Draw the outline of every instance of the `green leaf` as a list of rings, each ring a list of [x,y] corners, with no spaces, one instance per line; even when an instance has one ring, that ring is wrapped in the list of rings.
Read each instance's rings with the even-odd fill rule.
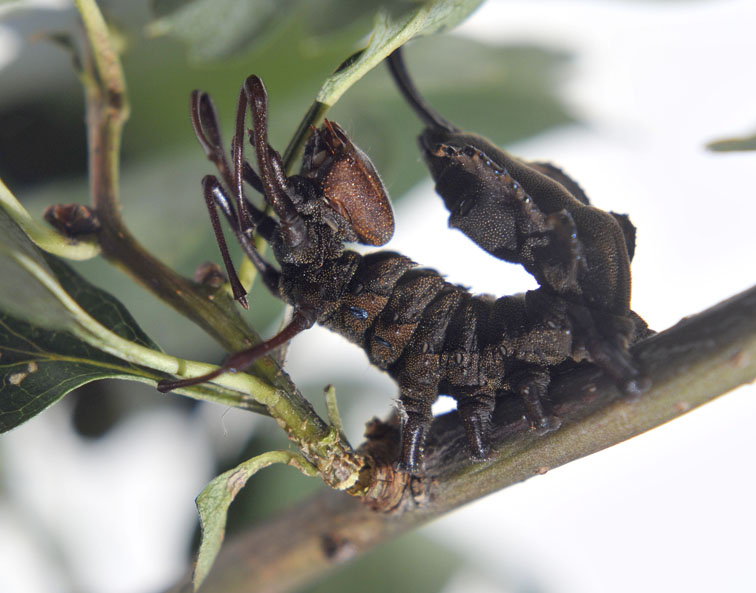
[[[139,327],[127,310],[111,295],[87,282],[62,261],[39,250],[4,210],[0,209],[0,308],[0,432],[6,431],[29,419],[77,387],[96,379],[117,377],[148,382],[153,382],[184,369],[195,374],[203,374],[215,368],[210,365],[180,360],[161,352],[157,346]],[[217,382],[226,385],[200,385],[180,390],[190,396],[227,405],[262,411],[258,397],[267,401],[276,396],[275,389],[245,373],[221,377]]]
[[[119,378],[151,383],[168,376],[110,354],[67,331],[39,327],[0,311],[0,433],[10,430],[35,416],[76,388],[95,380],[107,378]],[[93,313],[100,322],[113,328],[114,332],[137,347],[142,346],[156,352],[156,347],[117,300],[74,276],[77,282],[82,282],[83,299],[93,307]],[[206,384],[184,389],[181,393],[200,399],[262,412],[266,409],[239,391],[230,391],[217,385]]]
[[[96,321],[117,335],[129,341],[154,350],[161,349],[139,326],[127,309],[112,295],[90,283],[72,269],[68,264],[53,256],[45,256],[47,263],[64,290]]]
[[[246,484],[250,477],[263,468],[276,463],[286,464],[295,467],[308,476],[317,476],[317,469],[296,452],[280,450],[268,452],[257,456],[218,476],[209,483],[196,500],[203,532],[193,577],[194,591],[198,589],[207,576],[220,549],[225,533],[228,508],[238,493]]]
[[[152,0],[153,12],[158,18],[146,27],[147,34],[154,37],[168,35],[178,38],[187,45],[190,57],[195,60],[204,61],[226,58],[264,44],[298,18],[302,19],[310,33],[297,41],[301,43],[320,37],[318,44],[371,14],[377,14],[368,46],[350,67],[340,69],[330,85],[322,90],[318,100],[329,105],[333,104],[344,91],[391,52],[414,36],[431,34],[454,27],[481,4],[483,0],[428,0],[424,1],[388,0],[378,3],[358,3],[351,0],[326,0],[314,3],[303,0]]]
[[[0,434],[30,419],[81,385],[103,378],[120,378],[152,383],[167,376],[163,372],[174,373],[179,364],[175,358],[161,353],[158,346],[146,335],[123,305],[111,295],[86,281],[66,264],[53,256],[36,253],[38,266],[49,274],[45,281],[58,287],[58,295],[65,295],[79,311],[76,315],[41,284],[34,285],[37,276],[31,276],[27,288],[33,297],[26,305],[42,306],[43,301],[61,317],[44,327],[40,322],[50,322],[52,315],[30,314],[24,308],[24,302],[15,303],[13,308],[21,312],[20,317],[7,312],[8,302],[0,303]],[[216,385],[198,385],[180,391],[195,398],[262,412],[266,410],[247,395],[254,392],[258,382],[248,375],[238,374],[228,380],[242,382],[233,390]],[[26,269],[22,267],[12,269],[6,265],[15,276],[3,276],[7,280],[2,286],[23,286]],[[12,259],[0,252],[0,269]],[[196,373],[206,372],[212,366],[200,365]],[[100,328],[98,336],[90,335],[87,330]],[[183,361],[187,367],[197,364]]]
[[[165,376],[157,371],[175,372],[182,363],[160,352],[158,347],[141,329],[126,309],[112,296],[84,280],[61,260],[38,249],[4,209],[0,208],[0,303],[0,433],[10,430],[48,407],[77,387],[96,379],[117,377],[152,382]],[[198,386],[184,391],[194,397],[249,407],[240,393],[234,395],[216,386]],[[241,393],[248,393],[250,389],[244,388]]]
[[[707,149],[718,152],[747,151],[756,150],[756,134],[750,135],[752,136],[729,138],[713,141],[707,144]]]
[[[379,12],[392,15],[391,20],[396,23],[412,20],[422,12],[416,34],[427,34],[454,26],[483,0],[438,0],[428,1],[386,0],[374,3],[349,0],[321,0],[314,2],[307,0],[153,0],[152,7],[156,19],[146,27],[147,34],[152,37],[167,35],[177,38],[187,45],[190,57],[200,62],[231,57],[241,52],[260,47],[285,30],[294,20],[301,19],[305,27],[304,36],[298,39],[297,43],[310,43],[315,48],[329,42],[329,38]]]
[[[481,4],[483,0],[431,0],[418,4],[414,4],[412,8],[402,11],[391,10],[384,8],[378,12],[368,45],[345,61],[325,82],[316,98],[317,103],[330,106],[336,103],[346,90],[395,50],[414,37],[422,35],[428,35],[452,28],[461,22]]]
[[[407,9],[404,4],[384,5],[378,10],[369,41],[366,47],[349,56],[323,84],[315,100],[299,125],[283,156],[285,166],[289,171],[295,158],[300,154],[311,126],[319,125],[329,108],[333,106],[346,91],[393,52],[414,37],[431,34],[453,28],[468,16],[481,4],[483,0],[428,0],[418,3],[410,3],[411,8]]]
[[[0,210],[0,291],[0,427],[0,432],[5,432],[39,413],[77,387],[99,378],[131,376],[144,380],[155,375],[136,365],[126,362],[87,343],[75,334],[81,331],[81,320],[61,296],[65,295],[89,313],[92,320],[111,330],[117,336],[151,350],[159,350],[156,344],[141,330],[128,312],[115,298],[85,281],[66,264],[54,256],[45,254],[37,248],[14,221],[4,211]]]
[[[59,331],[64,330],[79,333],[89,325],[100,324],[119,337],[151,349],[160,350],[138,326],[126,309],[112,296],[87,282],[61,260],[40,250],[5,210],[0,209],[0,277],[4,278],[0,286],[0,311],[11,316],[42,328]]]
[[[0,312],[0,406],[0,433],[5,432],[25,422],[59,400],[68,393],[80,386],[95,380],[105,378],[145,378],[145,370],[92,347],[68,332],[41,328]]]

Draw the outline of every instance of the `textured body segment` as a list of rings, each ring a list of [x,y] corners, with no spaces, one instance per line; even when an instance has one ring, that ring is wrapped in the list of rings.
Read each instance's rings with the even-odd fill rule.
[[[312,269],[299,269],[298,275],[287,275],[286,294],[302,300],[307,292],[316,291],[319,304],[317,322],[363,348],[372,364],[387,371],[399,386],[399,406],[404,421],[402,463],[414,471],[421,460],[425,436],[432,421],[431,406],[439,395],[449,395],[457,400],[460,414],[467,429],[473,455],[477,458],[486,458],[488,424],[497,394],[524,394],[526,409],[536,427],[555,427],[554,420],[544,409],[541,401],[548,383],[548,368],[573,357],[571,332],[560,312],[567,304],[540,289],[524,294],[495,298],[488,295],[474,295],[462,287],[448,282],[435,270],[419,268],[408,258],[393,252],[380,252],[364,256],[347,250],[341,257]],[[574,358],[581,358],[581,350],[576,350]]]

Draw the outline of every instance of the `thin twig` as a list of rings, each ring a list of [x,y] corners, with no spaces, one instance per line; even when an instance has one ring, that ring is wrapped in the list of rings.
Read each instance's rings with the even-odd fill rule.
[[[179,275],[158,260],[141,245],[126,227],[122,218],[119,197],[119,162],[122,131],[129,114],[129,106],[125,82],[118,55],[111,42],[107,27],[96,5],[90,0],[76,0],[88,36],[83,51],[83,59],[88,136],[90,193],[92,202],[102,226],[98,236],[104,256],[119,268],[133,277],[148,290],[196,323],[228,350],[238,350],[248,347],[258,337],[228,302],[218,295],[210,295],[203,288]]]

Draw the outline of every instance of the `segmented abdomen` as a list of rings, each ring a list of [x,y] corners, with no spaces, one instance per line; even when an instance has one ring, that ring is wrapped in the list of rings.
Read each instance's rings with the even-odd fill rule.
[[[409,386],[423,398],[436,397],[441,386],[443,393],[457,397],[482,389],[488,390],[509,389],[507,381],[512,373],[528,365],[544,366],[561,363],[571,351],[571,333],[565,325],[564,302],[536,291],[496,299],[487,295],[473,295],[463,287],[446,282],[436,270],[419,268],[408,258],[395,252],[383,251],[363,256],[347,250],[339,259],[328,262],[310,276],[300,268],[297,275],[285,274],[283,292],[286,299],[301,303],[307,295],[319,309],[318,323],[357,344],[365,350],[372,364],[388,371],[405,391]]]

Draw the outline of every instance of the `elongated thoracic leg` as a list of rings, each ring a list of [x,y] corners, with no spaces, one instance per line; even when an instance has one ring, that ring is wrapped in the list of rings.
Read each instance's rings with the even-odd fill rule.
[[[221,137],[217,113],[210,97],[207,93],[200,91],[193,91],[190,97],[190,114],[193,130],[208,159],[214,164],[220,173],[223,180],[227,185],[231,185],[233,178],[225,153],[225,148]]]
[[[238,218],[223,188],[216,178],[212,176],[207,176],[202,180],[204,196],[218,244],[225,264],[229,274],[229,280],[233,288],[236,281],[243,292],[230,258],[217,214],[216,207],[221,209],[228,221],[240,245],[247,256],[260,273],[264,283],[268,289],[277,294],[280,272],[269,263],[262,258],[251,239],[249,233],[239,226]],[[267,221],[268,217],[261,214],[261,221]],[[238,300],[235,287],[234,295]],[[275,224],[271,220],[269,224]]]
[[[277,152],[269,146],[267,139],[267,94],[261,79],[253,75],[247,78],[243,86],[250,108],[254,132],[252,136],[256,152],[259,174],[267,201],[271,206],[278,217],[282,238],[290,246],[296,246],[305,241],[307,235],[305,230],[304,223],[288,192],[289,186],[281,159]]]
[[[237,352],[228,357],[224,363],[218,369],[204,375],[176,381],[163,380],[158,383],[156,388],[160,391],[164,392],[200,384],[214,379],[227,372],[234,373],[243,371],[250,367],[256,360],[285,344],[299,333],[311,327],[315,323],[317,316],[315,311],[301,308],[295,311],[291,320],[281,331],[270,339],[245,350]]]
[[[235,213],[231,208],[222,192],[219,182],[213,176],[206,176],[203,180],[203,194],[213,230],[224,264],[233,293],[234,298],[247,310],[248,306],[245,290],[239,279],[231,259],[217,212],[216,201],[220,204],[222,210],[228,219],[232,220],[232,225],[235,229],[238,225]]]
[[[203,179],[203,193],[213,229],[235,298],[247,309],[246,291],[239,280],[229,254],[228,248],[222,231],[216,207],[220,207],[232,227],[237,238],[250,228],[248,206],[254,210],[253,214],[259,219],[263,214],[246,201],[236,180],[240,176],[236,169],[232,171],[226,158],[216,110],[208,94],[200,91],[194,91],[190,98],[190,117],[195,134],[208,159],[214,163],[227,187],[236,188],[236,208],[222,189],[222,184],[214,177],[209,176]],[[246,110],[246,97],[241,107]]]

